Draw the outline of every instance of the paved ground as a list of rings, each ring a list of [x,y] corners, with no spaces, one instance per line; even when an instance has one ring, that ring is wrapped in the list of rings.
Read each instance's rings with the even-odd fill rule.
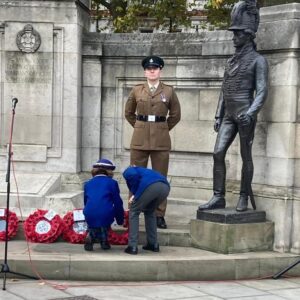
[[[236,300],[240,299],[247,300],[267,300],[300,299],[300,277],[297,278],[287,278],[275,280],[271,279],[257,280],[233,281],[222,281],[214,282],[208,281],[186,282],[100,282],[50,281],[46,282],[30,280],[17,280],[7,279],[6,284],[6,291],[2,290],[3,284],[2,278],[1,280],[0,300],[92,300],[99,299],[108,300],[129,300],[174,299],[183,300],[187,299],[194,300],[218,300],[223,299]]]

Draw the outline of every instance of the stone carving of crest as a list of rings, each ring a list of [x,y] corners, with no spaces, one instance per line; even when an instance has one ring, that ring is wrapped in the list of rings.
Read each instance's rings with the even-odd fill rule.
[[[35,30],[34,30],[32,25],[28,24],[24,26],[23,30],[19,31],[16,38],[16,43],[20,51],[27,53],[33,53],[37,51],[41,44],[41,38],[39,33]]]

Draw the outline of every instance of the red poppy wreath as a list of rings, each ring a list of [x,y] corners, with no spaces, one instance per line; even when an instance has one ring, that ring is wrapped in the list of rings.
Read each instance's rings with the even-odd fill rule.
[[[7,220],[8,222],[8,240],[9,240],[16,235],[18,227],[18,223],[19,221],[17,216],[14,212],[10,211],[8,211],[8,220],[7,217],[7,209],[1,208],[0,211],[0,225],[1,223],[0,230],[0,239],[1,241],[5,241],[6,239],[6,230]]]
[[[87,225],[85,221],[84,216],[81,209],[76,209],[67,213],[63,218],[64,226],[63,239],[71,243],[76,243],[80,244],[84,243],[87,232]],[[123,227],[127,228],[127,230],[121,233],[114,231],[110,228],[108,235],[108,239],[111,244],[116,245],[126,245],[128,242],[128,211],[124,211],[124,223]]]
[[[110,244],[115,245],[126,245],[128,244],[128,240],[129,220],[128,222],[129,216],[129,211],[125,211],[124,214],[124,222],[123,227],[126,228],[126,231],[119,233],[115,231],[111,230],[113,229],[111,227],[108,233],[108,240]]]
[[[45,243],[52,243],[60,236],[64,229],[64,224],[61,218],[55,211],[51,210],[44,210],[38,209],[27,218],[24,223],[24,229],[26,237],[30,242]]]
[[[84,219],[84,215],[82,213],[82,209],[75,209],[75,210],[68,212],[63,218],[64,226],[63,239],[68,242],[73,243],[81,244],[84,243],[86,235],[87,235],[87,225]]]

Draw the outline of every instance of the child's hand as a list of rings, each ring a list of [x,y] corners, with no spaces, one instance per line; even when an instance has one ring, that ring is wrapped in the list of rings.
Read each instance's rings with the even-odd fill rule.
[[[133,195],[129,198],[128,203],[131,204],[134,202],[134,195]]]

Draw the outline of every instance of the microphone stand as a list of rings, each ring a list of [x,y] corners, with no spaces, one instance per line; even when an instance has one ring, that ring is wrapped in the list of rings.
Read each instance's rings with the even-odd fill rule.
[[[277,273],[272,276],[273,279],[279,279],[281,276],[294,267],[298,264],[300,263],[300,259],[298,260],[287,267],[281,271]]]
[[[35,277],[20,273],[16,272],[10,271],[10,269],[7,262],[8,244],[8,238],[9,216],[9,211],[10,189],[10,169],[11,165],[12,147],[12,139],[14,120],[15,112],[15,108],[18,101],[18,99],[13,97],[12,102],[12,114],[11,127],[9,143],[8,152],[8,161],[6,177],[7,187],[7,192],[6,213],[6,221],[5,242],[5,246],[4,261],[2,265],[1,263],[1,269],[0,274],[3,273],[3,290],[6,290],[6,278],[8,273],[25,277],[31,279],[37,279]]]

